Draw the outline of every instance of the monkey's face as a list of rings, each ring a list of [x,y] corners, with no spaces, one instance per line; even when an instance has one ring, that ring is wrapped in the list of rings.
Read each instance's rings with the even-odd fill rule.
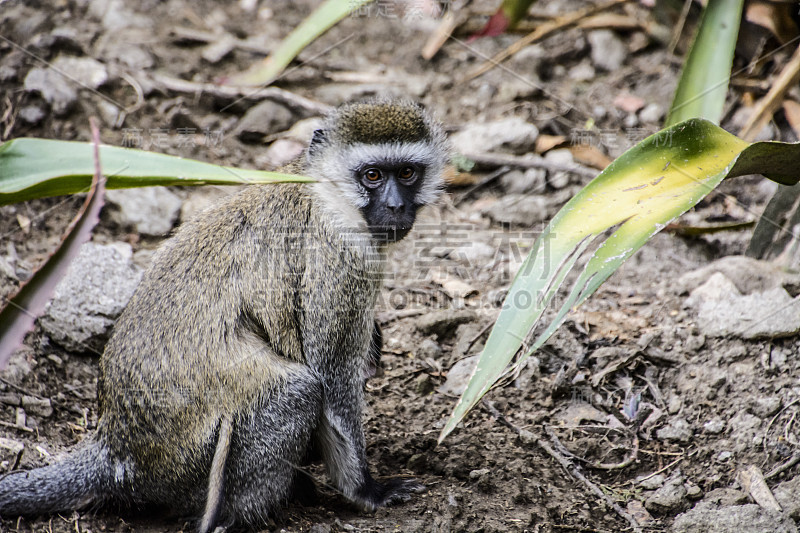
[[[413,226],[419,206],[417,199],[421,183],[424,179],[425,166],[418,163],[400,161],[392,164],[366,164],[357,169],[354,177],[366,193],[367,203],[360,208],[374,239],[382,242],[395,242],[405,237]]]
[[[449,150],[442,127],[419,105],[401,100],[393,101],[376,99],[371,101],[344,105],[326,119],[325,127],[314,132],[307,154],[308,173],[322,181],[328,193],[322,200],[348,204],[358,210],[374,239],[383,242],[395,242],[406,236],[413,226],[418,209],[437,200],[443,189],[442,173],[449,155]]]

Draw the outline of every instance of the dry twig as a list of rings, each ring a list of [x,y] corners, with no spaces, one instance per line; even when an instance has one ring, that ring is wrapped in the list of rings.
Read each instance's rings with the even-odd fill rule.
[[[758,101],[752,114],[738,135],[748,142],[752,142],[756,136],[771,119],[776,110],[781,106],[784,96],[791,87],[795,86],[800,78],[800,47],[798,47],[778,77],[765,97]]]
[[[577,466],[573,465],[566,457],[552,448],[546,441],[528,430],[521,429],[514,425],[487,400],[483,399],[481,403],[496,420],[510,429],[525,440],[535,442],[538,446],[559,463],[561,467],[579,481],[591,492],[630,524],[633,531],[640,533],[643,529],[630,514],[619,506],[616,502],[582,474]]]
[[[222,86],[211,83],[199,83],[172,77],[161,73],[154,73],[150,80],[157,86],[173,92],[195,94],[208,94],[219,97],[236,99],[236,98],[260,101],[265,100],[272,100],[292,107],[301,109],[313,115],[325,115],[333,108],[326,104],[309,99],[286,90],[275,87],[254,88],[250,87]]]
[[[583,19],[594,14],[614,7],[628,1],[629,0],[613,0],[606,3],[591,7],[566,15],[555,20],[541,25],[535,30],[479,66],[468,73],[464,81],[468,81],[489,71],[500,63],[521,50],[526,46],[544,38],[558,31],[579,23]]]
[[[594,178],[598,172],[578,164],[568,165],[564,165],[548,161],[540,156],[518,156],[507,154],[483,153],[477,154],[462,154],[464,157],[473,161],[480,166],[489,166],[498,167],[505,166],[523,168],[542,168],[554,172],[570,172],[586,178]]]

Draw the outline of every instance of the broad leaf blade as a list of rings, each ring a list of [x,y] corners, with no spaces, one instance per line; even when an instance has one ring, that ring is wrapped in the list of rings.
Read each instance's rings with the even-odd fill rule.
[[[519,364],[544,343],[563,321],[569,310],[583,302],[629,257],[656,233],[707,195],[726,177],[757,172],[784,182],[800,180],[800,172],[792,179],[787,173],[791,160],[800,165],[800,144],[758,143],[751,145],[705,120],[693,119],[656,133],[627,151],[566,204],[553,219],[540,237],[515,278],[470,381],[442,431],[439,440],[443,440],[502,375],[582,252],[608,228],[618,228],[597,247],[555,317],[520,360]]]
[[[94,173],[91,143],[74,142],[31,138],[21,138],[5,142],[0,147],[0,205],[19,202],[35,198],[85,192],[89,187]],[[103,145],[99,148],[103,174],[107,177],[106,187],[110,189],[162,185],[238,185],[252,183],[267,183],[291,181],[298,182],[314,181],[307,177],[278,173],[219,166],[194,160],[138,150]]]
[[[267,85],[273,82],[302,50],[343,18],[372,0],[326,0],[283,40],[275,51],[262,61],[255,65],[247,71],[222,80],[223,84],[243,86],[258,86]]]
[[[665,126],[668,127],[692,118],[704,118],[718,124],[721,119],[729,82],[744,0],[709,0],[694,42],[686,60]]]

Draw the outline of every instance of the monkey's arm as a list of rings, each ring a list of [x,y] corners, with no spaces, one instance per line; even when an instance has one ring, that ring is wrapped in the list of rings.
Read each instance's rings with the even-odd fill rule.
[[[363,374],[368,364],[370,345],[374,342],[375,328],[373,317],[374,293],[370,290],[365,291],[359,280],[345,273],[338,279],[332,281],[329,269],[326,277],[333,282],[316,294],[313,302],[305,302],[303,319],[304,351],[307,363],[316,370],[323,384],[324,395],[321,422],[315,436],[329,476],[333,482],[349,499],[370,510],[398,501],[408,500],[411,493],[423,490],[424,486],[411,479],[392,479],[385,483],[375,482],[370,473],[366,458],[365,441],[362,425],[363,389]],[[318,290],[320,281],[317,277]]]

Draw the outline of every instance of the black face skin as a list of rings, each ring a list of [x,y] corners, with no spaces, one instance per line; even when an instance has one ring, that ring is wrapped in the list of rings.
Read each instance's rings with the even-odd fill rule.
[[[374,238],[381,242],[396,242],[405,237],[412,228],[419,205],[414,201],[423,179],[424,167],[411,163],[386,164],[381,163],[361,166],[354,175],[358,181],[369,192],[369,203],[361,209]]]

